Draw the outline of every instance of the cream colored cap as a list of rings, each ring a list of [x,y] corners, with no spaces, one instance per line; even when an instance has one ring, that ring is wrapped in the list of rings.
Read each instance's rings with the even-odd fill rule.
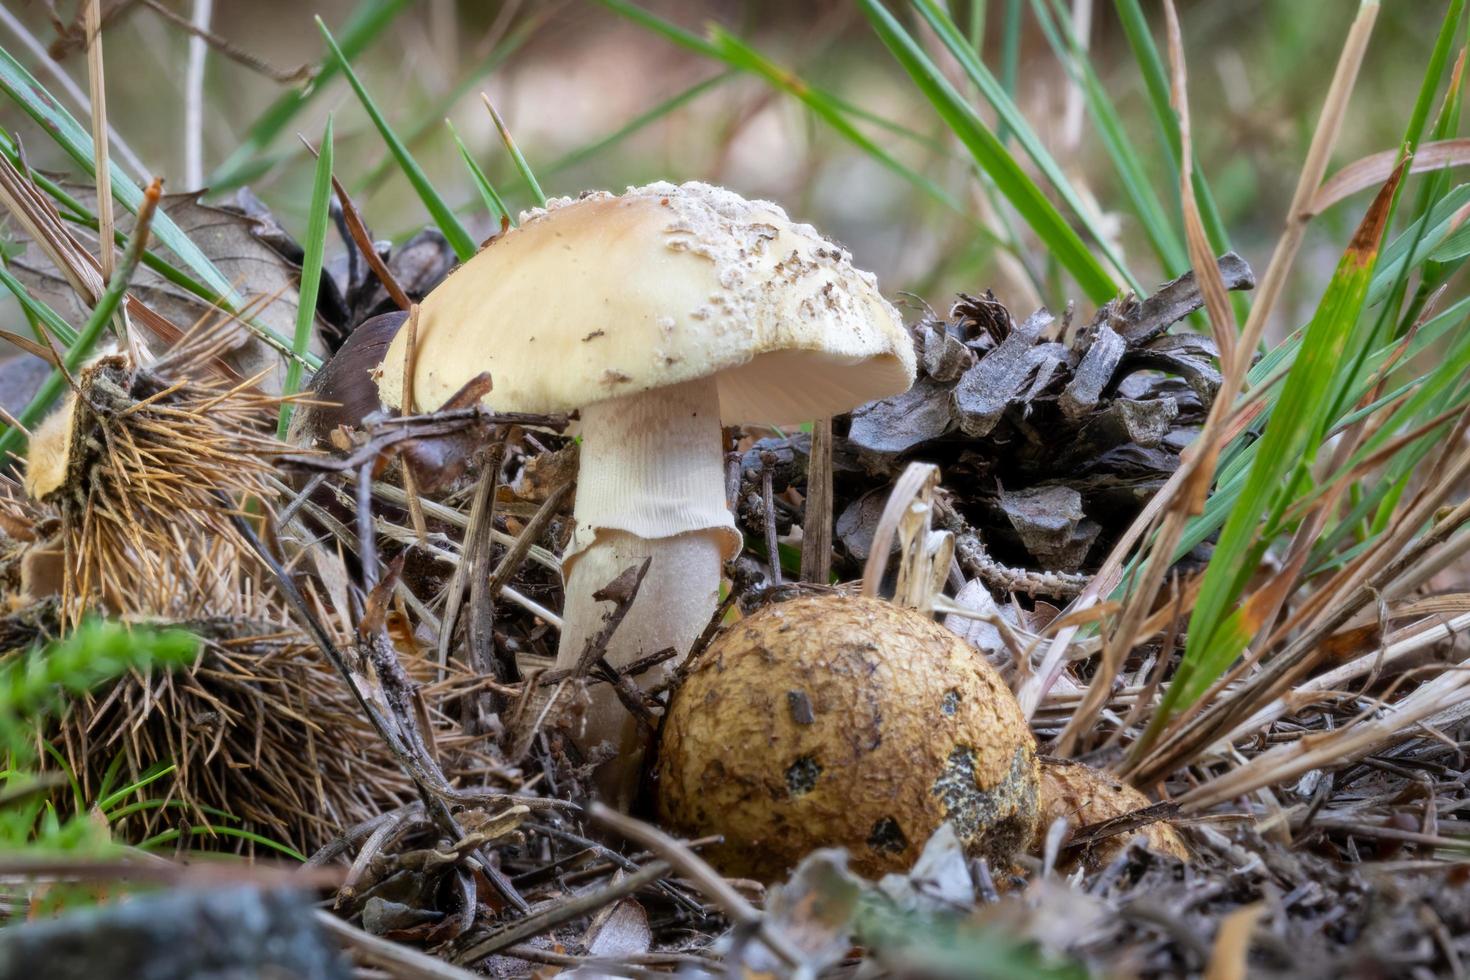
[[[854,268],[849,254],[805,224],[794,223],[774,203],[749,201],[725,189],[693,182],[631,188],[621,196],[596,191],[523,214],[521,224],[481,250],[424,299],[420,312],[413,397],[419,410],[436,409],[482,371],[491,372],[494,388],[486,401],[501,411],[566,412],[600,401],[715,375],[723,421],[788,424],[839,413],[910,387],[916,364],[910,337],[871,275]],[[401,399],[406,336],[400,331],[384,360],[378,388],[385,402],[397,408]]]

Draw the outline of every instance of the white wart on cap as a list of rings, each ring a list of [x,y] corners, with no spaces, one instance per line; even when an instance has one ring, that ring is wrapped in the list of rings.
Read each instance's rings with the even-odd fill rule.
[[[848,252],[774,205],[701,183],[656,183],[615,196],[601,191],[553,201],[487,246],[429,295],[420,308],[413,388],[416,410],[435,410],[482,371],[494,378],[488,402],[503,412],[581,412],[582,453],[575,510],[576,530],[564,569],[567,595],[558,665],[575,664],[607,608],[590,596],[629,566],[652,556],[650,572],[606,655],[615,668],[670,647],[685,655],[716,607],[721,563],[740,543],[725,502],[720,423],[793,423],[830,416],[906,389],[914,380],[915,360],[910,336],[870,275],[854,268]],[[625,797],[641,751],[635,725],[606,685],[600,685],[588,715],[586,744],[610,739],[621,753],[615,795]],[[384,360],[378,391],[391,406],[402,400],[406,337],[398,335]],[[677,658],[637,679],[648,686],[677,665]]]

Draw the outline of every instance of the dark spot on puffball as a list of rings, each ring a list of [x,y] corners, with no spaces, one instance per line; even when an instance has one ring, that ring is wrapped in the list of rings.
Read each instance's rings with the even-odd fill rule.
[[[961,698],[959,692],[955,689],[948,689],[943,696],[941,709],[943,714],[947,716],[954,716],[956,712]]]
[[[813,723],[815,719],[813,709],[808,695],[802,690],[787,691],[787,701],[794,723],[802,725],[808,725]]]
[[[794,797],[799,796],[811,791],[815,787],[816,783],[822,772],[822,767],[812,756],[800,756],[786,769],[785,778],[789,793]]]
[[[880,853],[899,854],[908,848],[909,843],[896,820],[890,816],[885,816],[874,823],[866,842],[871,849]]]

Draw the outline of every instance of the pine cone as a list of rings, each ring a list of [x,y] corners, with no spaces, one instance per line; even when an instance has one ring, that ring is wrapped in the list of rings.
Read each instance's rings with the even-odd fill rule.
[[[869,479],[844,481],[848,500],[839,491],[837,537],[859,558],[888,478],[914,457],[939,464],[956,513],[977,531],[993,557],[1004,564],[1049,572],[1091,572],[1149,499],[1178,467],[1180,451],[1196,436],[1221,381],[1214,342],[1199,333],[1168,333],[1168,328],[1203,305],[1191,272],[1140,301],[1130,296],[1105,304],[1085,327],[1071,326],[1070,310],[1059,320],[1043,308],[1018,323],[989,292],[978,298],[962,294],[944,320],[930,314],[912,328],[920,364],[918,380],[909,392],[856,409],[836,450],[859,460]],[[1228,289],[1252,289],[1255,280],[1245,260],[1229,252],[1218,263]]]

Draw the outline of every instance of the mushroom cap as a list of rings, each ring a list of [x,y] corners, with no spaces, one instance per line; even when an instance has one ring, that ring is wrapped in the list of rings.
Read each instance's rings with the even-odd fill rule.
[[[1039,817],[1031,850],[1041,853],[1050,824],[1065,817],[1074,829],[1123,816],[1151,805],[1151,801],[1138,790],[1109,774],[1086,765],[1065,760],[1046,759],[1041,762],[1040,772]],[[1091,870],[1106,866],[1136,839],[1153,852],[1188,862],[1190,854],[1181,836],[1167,820],[1159,820],[1132,831],[1099,841],[1082,855],[1083,864]]]
[[[310,448],[327,444],[332,431],[340,425],[360,427],[364,419],[381,408],[380,397],[370,380],[381,364],[393,339],[399,333],[408,313],[395,311],[376,316],[362,322],[349,334],[341,346],[317,371],[309,385],[312,401],[297,407],[292,415],[288,440],[291,444]]]
[[[983,656],[943,627],[916,611],[873,598],[825,595],[773,605],[732,626],[700,655],[673,696],[664,722],[657,773],[659,814],[667,824],[690,835],[723,834],[724,843],[701,852],[728,874],[775,881],[815,847],[838,845],[848,848],[854,869],[869,876],[910,868],[930,835],[948,819],[971,856],[986,856],[1004,868],[1031,841],[1036,817],[1037,766],[1032,737],[1014,696]]]
[[[904,391],[914,379],[915,358],[910,337],[871,275],[855,269],[847,252],[769,202],[749,201],[721,188],[694,182],[631,188],[619,197],[600,191],[549,202],[546,208],[522,214],[521,225],[494,239],[424,298],[418,326],[413,393],[418,410],[435,410],[480,372],[490,371],[495,389],[486,399],[501,411],[566,412],[597,402],[718,374],[722,421],[790,423],[841,413],[867,401]],[[378,387],[388,405],[400,405],[407,337],[399,334],[385,359]]]

